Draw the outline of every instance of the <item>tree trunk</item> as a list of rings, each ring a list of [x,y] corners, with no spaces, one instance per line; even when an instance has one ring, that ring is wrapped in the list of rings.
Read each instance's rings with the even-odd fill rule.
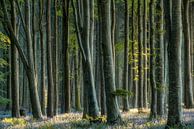
[[[188,108],[192,108],[194,106],[193,99],[192,81],[192,76],[191,61],[191,57],[190,53],[191,53],[190,49],[191,45],[190,33],[189,22],[189,0],[183,0],[183,7],[184,5],[183,14],[183,25],[184,41],[185,46],[184,53],[184,99],[185,107]]]
[[[45,56],[45,45],[44,38],[43,27],[42,23],[43,25],[42,21],[43,23],[43,10],[44,12],[43,6],[44,0],[40,0],[39,3],[39,8],[40,12],[39,10],[40,14],[39,13],[40,21],[39,25],[40,35],[40,41],[41,57],[41,89],[40,87],[41,91],[40,89],[41,94],[40,96],[41,104],[41,108],[43,115],[46,115],[46,92],[45,94],[46,90],[46,80],[45,76],[46,70],[45,61],[46,63]]]
[[[116,96],[113,95],[112,92],[115,91],[115,76],[113,60],[112,46],[111,37],[111,25],[110,21],[111,17],[110,7],[111,1],[109,0],[101,0],[100,4],[101,6],[102,25],[103,30],[102,39],[102,44],[104,63],[104,68],[105,86],[106,98],[107,116],[107,122],[113,124],[121,122],[121,117],[117,101]]]
[[[149,5],[150,19],[150,77],[151,93],[151,107],[150,118],[156,118],[157,114],[157,91],[155,81],[155,66],[154,62],[155,58],[154,46],[155,40],[155,22],[154,18],[155,12],[154,14],[155,10],[154,12],[155,5],[155,1],[153,0],[151,0]]]
[[[142,51],[143,53],[142,40],[142,17],[141,13],[142,13],[141,7],[142,9],[142,4],[141,0],[138,0],[138,107],[140,111],[143,107],[143,70],[142,72],[143,68],[143,64],[142,60],[143,56]]]
[[[46,93],[48,93],[47,110],[47,116],[49,117],[53,117],[54,115],[54,92],[53,75],[52,58],[52,54],[51,47],[52,43],[51,34],[51,0],[47,0],[47,5],[46,18],[47,24],[46,28],[47,34],[46,41],[47,39],[46,43],[47,42],[46,46],[47,50],[47,67],[48,83],[48,92]]]
[[[17,49],[14,44],[14,40],[12,38],[11,40],[12,44],[11,45],[11,88],[12,92],[11,90],[12,96],[11,94],[12,98],[12,117],[20,117],[19,106],[19,61]],[[15,33],[15,35],[17,35],[16,32],[17,31],[16,28],[16,17],[15,2],[12,0],[11,3],[11,9],[12,7],[11,14],[11,18],[13,29]]]
[[[155,61],[155,77],[157,92],[157,115],[162,116],[164,115],[164,93],[165,89],[164,78],[164,43],[163,32],[164,34],[163,25],[163,0],[157,0],[156,3],[156,13],[157,11],[156,18],[156,34],[155,51],[156,56]]]
[[[129,77],[128,71],[129,73],[128,67],[129,61],[128,57],[129,59],[128,55],[129,51],[129,44],[128,46],[129,42],[129,14],[128,12],[129,8],[128,10],[129,5],[128,4],[128,0],[126,0],[124,1],[125,5],[125,28],[124,26],[125,30],[125,36],[124,51],[124,62],[123,77],[123,89],[128,91],[128,77],[129,79],[128,75]],[[129,109],[129,103],[128,96],[124,97],[123,98],[123,111],[128,111]]]
[[[182,100],[182,93],[181,88],[182,90],[181,77],[181,33],[182,29],[181,24],[181,0],[172,0],[172,15],[171,34],[170,41],[168,49],[169,65],[169,97],[168,108],[169,106],[168,115],[167,126],[170,127],[176,126],[181,124],[182,120],[182,104],[181,106]]]

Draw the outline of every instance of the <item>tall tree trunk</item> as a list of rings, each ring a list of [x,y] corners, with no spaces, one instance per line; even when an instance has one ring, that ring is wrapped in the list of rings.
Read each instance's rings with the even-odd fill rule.
[[[59,65],[58,60],[58,18],[57,14],[58,0],[55,0],[54,3],[54,36],[53,51],[53,73],[54,89],[54,101],[55,99],[54,104],[54,115],[57,115],[58,111],[58,84],[59,86],[58,79],[58,63]]]
[[[12,38],[11,43],[12,41],[11,48],[11,88],[12,92],[11,90],[12,96],[12,117],[20,117],[19,106],[19,60],[17,48],[15,46],[13,42],[15,41]],[[16,17],[15,2],[12,0],[11,3],[11,19],[13,28],[15,35],[17,35],[16,32],[17,31],[16,28]]]
[[[82,40],[84,52],[86,56],[85,60],[83,57],[83,63],[84,81],[84,86],[85,84],[84,90],[85,94],[87,91],[88,101],[88,115],[95,118],[96,117],[99,115],[98,106],[96,95],[94,79],[93,64],[92,66],[91,54],[89,42],[90,23],[90,19],[89,4],[89,0],[83,0],[83,5],[84,9],[83,10],[84,14],[83,19],[84,23],[83,24],[83,35]]]
[[[138,0],[138,108],[141,110],[143,107],[143,71],[142,73],[143,68],[143,64],[142,59],[143,55],[142,53],[143,51],[142,47],[143,49],[142,42],[142,31],[143,33],[142,28],[142,16],[141,14],[142,12],[141,7],[142,9],[142,4],[141,0]]]
[[[164,0],[164,16],[165,20],[164,18],[165,22],[164,20],[165,26],[165,32],[164,45],[164,49],[165,55],[164,53],[165,59],[165,66],[164,71],[165,69],[164,73],[165,71],[164,75],[165,79],[165,84],[167,88],[166,89],[168,88],[169,84],[168,83],[169,79],[167,78],[169,78],[168,71],[168,52],[167,48],[168,50],[169,39],[171,35],[169,34],[171,34],[170,29],[171,31],[171,12],[168,10],[171,10],[171,1],[167,0]],[[165,110],[166,115],[167,113],[167,105],[168,91],[167,89],[165,95],[166,94],[165,106],[164,108]]]
[[[129,58],[128,60],[129,56],[128,57],[129,49],[129,44],[128,46],[129,42],[129,14],[128,12],[129,8],[128,10],[129,5],[128,4],[128,0],[126,0],[124,1],[125,5],[125,28],[124,26],[125,30],[125,37],[124,52],[124,62],[123,77],[123,88],[124,90],[128,90],[128,77],[129,79],[128,75],[129,69],[128,71]],[[129,105],[128,96],[124,97],[123,98],[123,111],[128,111],[129,109]]]
[[[154,65],[155,55],[154,57],[155,53],[154,49],[155,47],[154,48],[155,40],[155,21],[154,17],[155,13],[154,14],[155,10],[154,12],[155,5],[155,1],[153,0],[151,0],[149,5],[150,19],[150,77],[151,93],[151,107],[150,118],[156,118],[157,114],[157,91],[155,81],[155,63]]]
[[[32,45],[33,46],[31,38],[30,23],[30,4],[29,0],[25,0],[25,11],[26,15],[25,20],[26,20],[26,24],[27,34],[26,32],[27,45],[28,57],[29,69],[27,69],[26,68],[29,82],[29,87],[30,97],[32,108],[32,112],[34,117],[37,118],[41,118],[42,116],[38,94],[37,87],[37,83],[35,77],[34,61],[33,54],[33,49]]]
[[[111,26],[110,22],[111,16],[110,7],[111,1],[109,0],[101,0],[100,3],[101,7],[102,25],[103,30],[102,39],[102,46],[104,58],[104,70],[105,84],[106,98],[107,116],[107,122],[113,124],[117,123],[121,121],[121,117],[117,101],[116,96],[113,95],[112,92],[115,91],[115,80],[114,82],[115,76],[113,60],[112,46],[111,37]]]
[[[156,34],[155,51],[156,55],[155,62],[155,73],[157,93],[157,115],[162,116],[164,115],[164,93],[165,89],[164,80],[164,41],[163,34],[164,32],[163,27],[163,0],[157,0],[156,3]]]
[[[64,114],[64,112],[67,113],[71,111],[70,96],[71,95],[70,90],[70,86],[69,71],[70,73],[69,68],[69,54],[68,50],[69,44],[69,2],[71,1],[68,0],[64,1],[63,2],[63,32],[62,45],[63,49],[64,71],[64,83],[63,88],[64,86],[64,91],[63,91],[65,96],[64,100],[61,101],[65,101],[62,111]]]
[[[46,41],[47,39],[46,43],[47,42],[46,46],[47,50],[47,67],[48,83],[48,93],[47,91],[48,95],[47,108],[47,116],[49,117],[53,117],[54,115],[54,92],[53,75],[52,58],[51,46],[52,41],[51,36],[51,0],[47,0],[47,4],[46,19],[47,23],[46,28],[47,34]]]
[[[188,108],[192,108],[194,106],[193,99],[192,80],[192,76],[191,61],[191,57],[190,53],[191,53],[190,49],[191,45],[190,33],[189,22],[189,5],[190,1],[188,0],[183,0],[183,7],[184,5],[183,14],[183,25],[184,41],[184,45],[185,43],[184,48],[185,48],[184,51],[184,99],[185,107]]]
[[[144,75],[143,78],[143,82],[144,80],[143,85],[143,99],[144,97],[143,103],[143,107],[146,108],[147,108],[148,104],[147,106],[148,102],[147,95],[148,90],[147,92],[147,84],[148,82],[147,77],[148,79],[147,70],[147,66],[148,68],[147,63],[147,54],[148,56],[147,49],[147,0],[144,0],[144,5],[143,3],[144,8],[142,9],[144,9],[143,14],[143,50],[144,48],[143,53],[144,57],[143,60],[144,58],[143,62],[144,60],[143,64],[144,62],[144,67],[143,72],[144,70],[143,75]]]
[[[170,41],[168,49],[169,65],[169,98],[168,107],[169,105],[168,115],[167,126],[171,127],[176,126],[181,124],[182,120],[182,105],[181,107],[182,99],[182,92],[181,73],[181,33],[182,29],[181,24],[181,1],[183,0],[172,0],[172,15],[171,34]]]
[[[40,92],[41,92],[40,98],[41,102],[41,108],[43,115],[46,115],[46,92],[45,94],[46,90],[46,81],[45,76],[46,70],[45,61],[46,63],[45,56],[45,52],[46,54],[45,49],[44,35],[43,30],[43,14],[44,10],[43,8],[44,0],[40,0],[39,3],[39,10],[40,14],[39,12],[40,21],[39,25],[40,35],[40,41],[41,57],[41,85],[40,90],[41,88]]]
[[[135,49],[135,24],[134,19],[135,21],[135,15],[134,17],[135,13],[134,11],[135,7],[135,2],[136,1],[132,0],[132,31],[131,29],[132,33],[131,31],[132,39],[132,53],[133,61],[132,59],[133,63],[132,65],[133,69],[133,94],[134,92],[133,101],[133,106],[134,108],[137,107],[138,93],[138,89],[136,75],[137,75],[136,71],[138,70],[135,69],[136,65],[136,61],[135,63],[136,58],[135,53],[136,52]]]

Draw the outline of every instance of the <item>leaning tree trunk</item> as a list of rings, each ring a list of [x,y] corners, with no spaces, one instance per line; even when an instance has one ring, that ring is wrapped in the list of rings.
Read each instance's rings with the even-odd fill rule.
[[[118,123],[121,121],[121,117],[117,101],[116,96],[113,95],[112,92],[115,91],[115,75],[113,61],[112,45],[111,38],[111,25],[110,21],[111,18],[110,13],[111,15],[110,8],[110,0],[101,0],[100,2],[102,21],[103,34],[102,35],[102,46],[104,58],[104,70],[105,84],[106,98],[107,116],[107,122],[113,124]]]
[[[168,49],[169,65],[169,97],[168,108],[169,106],[168,115],[167,126],[171,127],[176,126],[181,124],[182,120],[182,105],[181,107],[182,99],[182,91],[181,72],[181,33],[182,29],[181,24],[181,1],[183,0],[172,0],[172,15],[171,34],[170,41]]]

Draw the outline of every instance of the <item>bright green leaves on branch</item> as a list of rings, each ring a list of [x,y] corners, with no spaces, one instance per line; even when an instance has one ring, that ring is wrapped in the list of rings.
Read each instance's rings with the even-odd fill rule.
[[[129,97],[133,96],[133,93],[129,91],[122,89],[117,89],[111,93],[114,94],[112,95],[124,97],[129,96]]]
[[[10,41],[9,37],[4,34],[1,32],[0,33],[0,49],[6,49],[7,47],[8,46],[9,46],[11,42]]]

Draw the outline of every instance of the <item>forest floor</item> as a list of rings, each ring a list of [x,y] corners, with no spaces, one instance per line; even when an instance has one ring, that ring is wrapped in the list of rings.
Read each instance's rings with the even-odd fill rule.
[[[124,121],[123,124],[119,125],[110,126],[105,124],[106,123],[96,124],[92,124],[88,121],[82,119],[82,114],[80,113],[74,113],[59,115],[51,119],[37,120],[32,119],[32,117],[27,117],[18,119],[6,118],[0,120],[0,129],[163,129],[165,126],[166,122],[166,118],[159,119],[153,120],[149,120],[149,111],[145,111],[141,113],[138,113],[136,109],[133,109],[126,113],[122,113],[122,117]],[[189,109],[191,110],[184,110],[183,117],[184,119],[184,123],[188,126],[186,128],[190,129],[194,129],[194,109]]]

